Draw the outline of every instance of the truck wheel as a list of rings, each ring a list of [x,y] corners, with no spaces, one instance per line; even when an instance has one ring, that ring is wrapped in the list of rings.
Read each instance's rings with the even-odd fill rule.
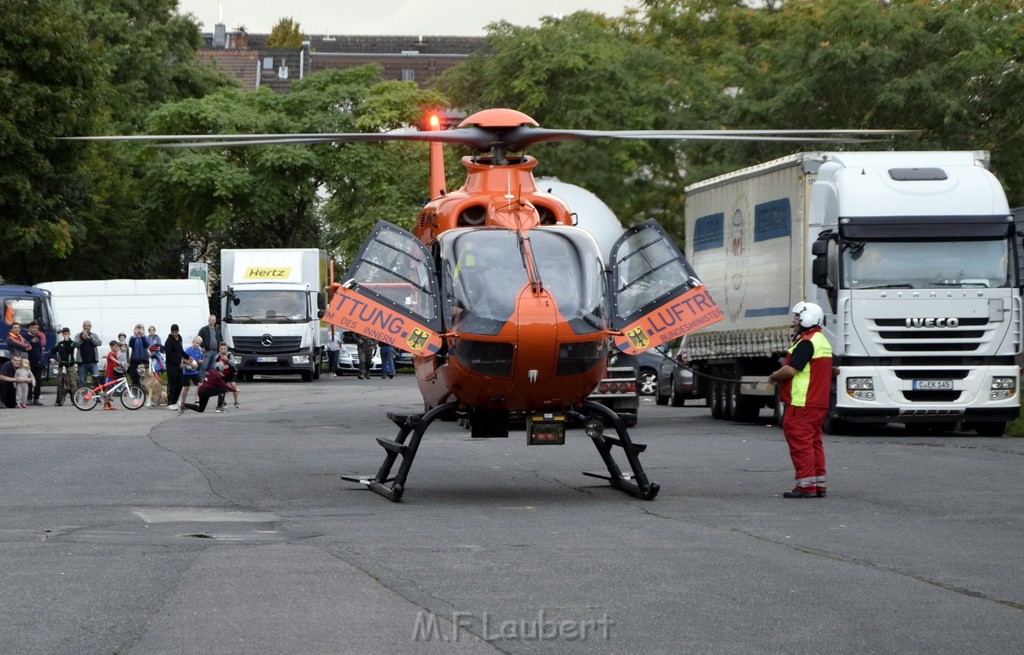
[[[979,436],[992,437],[1002,437],[1006,428],[1006,422],[987,422],[976,424],[976,431]]]
[[[710,385],[708,398],[712,417],[715,419],[722,419],[724,415],[724,392],[722,383],[717,380],[712,380]]]
[[[655,401],[657,405],[663,406],[669,404],[670,395],[661,394],[660,389],[655,395]]]
[[[730,421],[738,421],[737,413],[739,401],[739,385],[734,382],[727,382],[722,384],[723,389],[722,393],[724,397],[723,418]]]
[[[773,414],[774,424],[781,429],[785,410],[785,406],[776,392],[773,410]]]
[[[841,435],[850,434],[852,431],[851,425],[847,422],[834,417],[830,413],[826,418],[823,425],[823,429],[826,434],[833,435]]]
[[[685,405],[686,398],[677,393],[675,387],[674,382],[670,397],[669,402],[672,407],[681,407]]]
[[[313,378],[313,371],[302,371],[301,376],[303,382],[312,382]]]
[[[321,376],[322,361],[317,359],[314,364],[312,375],[313,380],[319,380]]]

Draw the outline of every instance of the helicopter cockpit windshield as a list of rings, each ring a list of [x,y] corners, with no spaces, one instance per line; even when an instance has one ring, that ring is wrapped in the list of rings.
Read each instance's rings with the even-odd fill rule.
[[[598,246],[591,236],[581,230],[563,227],[541,227],[530,231],[530,244],[544,286],[554,297],[559,311],[577,334],[593,333],[607,328],[606,321],[603,267]]]
[[[497,334],[515,311],[517,297],[529,282],[523,250],[516,232],[502,229],[451,230],[440,238],[443,279],[444,308],[446,324],[455,330],[490,335]],[[553,296],[559,311],[577,333],[590,333],[605,329],[600,257],[593,239],[581,231],[563,228],[538,228],[530,231],[527,242],[538,270],[541,285]]]
[[[479,334],[497,334],[514,313],[517,296],[528,282],[528,278],[514,231],[500,229],[453,230],[440,238],[442,263],[445,323],[454,329]]]

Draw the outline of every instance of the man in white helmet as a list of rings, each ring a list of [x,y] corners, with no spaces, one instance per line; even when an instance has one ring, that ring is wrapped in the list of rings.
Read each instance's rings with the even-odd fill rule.
[[[807,498],[826,496],[825,458],[822,440],[823,424],[829,409],[832,379],[832,349],[821,331],[825,314],[819,305],[802,301],[794,306],[792,324],[796,332],[796,340],[789,350],[782,367],[769,376],[769,381],[780,385],[780,398],[786,404],[782,426],[795,470],[796,486],[782,495],[786,498]]]

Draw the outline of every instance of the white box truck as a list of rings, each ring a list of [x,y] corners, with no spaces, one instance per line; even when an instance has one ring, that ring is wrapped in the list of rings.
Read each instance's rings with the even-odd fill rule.
[[[327,253],[317,249],[223,249],[221,253],[221,271],[222,333],[229,348],[235,355],[240,376],[250,380],[254,374],[299,374],[305,382],[319,378],[324,349],[320,319],[324,314],[328,263]]]
[[[826,430],[838,433],[851,424],[920,423],[937,430],[954,428],[958,422],[985,435],[1000,435],[1019,412],[1019,369],[1014,357],[1022,351],[1021,246],[1003,189],[988,169],[988,152],[835,152],[801,153],[704,181],[686,188],[686,254],[728,319],[687,338],[688,357],[700,374],[696,380],[716,419],[753,420],[763,406],[777,406],[774,388],[765,381],[791,344],[791,307],[804,298],[820,305],[826,313],[825,329],[838,368]]]
[[[81,330],[83,322],[87,320],[92,323],[92,331],[102,339],[99,354],[103,357],[109,349],[107,344],[123,331],[130,338],[137,323],[156,327],[158,335],[165,341],[172,324],[178,324],[185,346],[208,323],[210,308],[206,285],[201,279],[126,279],[57,281],[40,283],[34,286],[50,291],[54,316],[60,325],[70,328],[73,336]]]

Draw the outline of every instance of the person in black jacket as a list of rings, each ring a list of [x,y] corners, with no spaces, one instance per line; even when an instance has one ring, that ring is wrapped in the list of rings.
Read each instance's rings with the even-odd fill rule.
[[[33,320],[28,325],[28,331],[25,337],[31,346],[28,357],[32,374],[35,381],[31,391],[31,405],[44,405],[40,398],[43,376],[48,360],[47,356],[48,350],[45,333],[40,331],[38,322]]]
[[[129,367],[128,374],[134,384],[140,385],[140,381],[139,366],[148,366],[150,354],[149,349],[151,344],[148,338],[145,334],[145,330],[143,324],[137,324],[134,329],[133,334],[127,341],[129,352]]]
[[[91,375],[94,383],[98,383],[100,379],[98,365],[98,348],[102,343],[99,336],[91,332],[92,326],[91,321],[84,321],[82,331],[74,338],[74,343],[78,351],[76,358],[78,365],[79,386],[85,386],[87,377]]]
[[[172,324],[170,333],[165,341],[164,352],[167,369],[168,393],[168,409],[178,410],[178,403],[182,388],[182,365],[184,357],[184,349],[178,325]]]

